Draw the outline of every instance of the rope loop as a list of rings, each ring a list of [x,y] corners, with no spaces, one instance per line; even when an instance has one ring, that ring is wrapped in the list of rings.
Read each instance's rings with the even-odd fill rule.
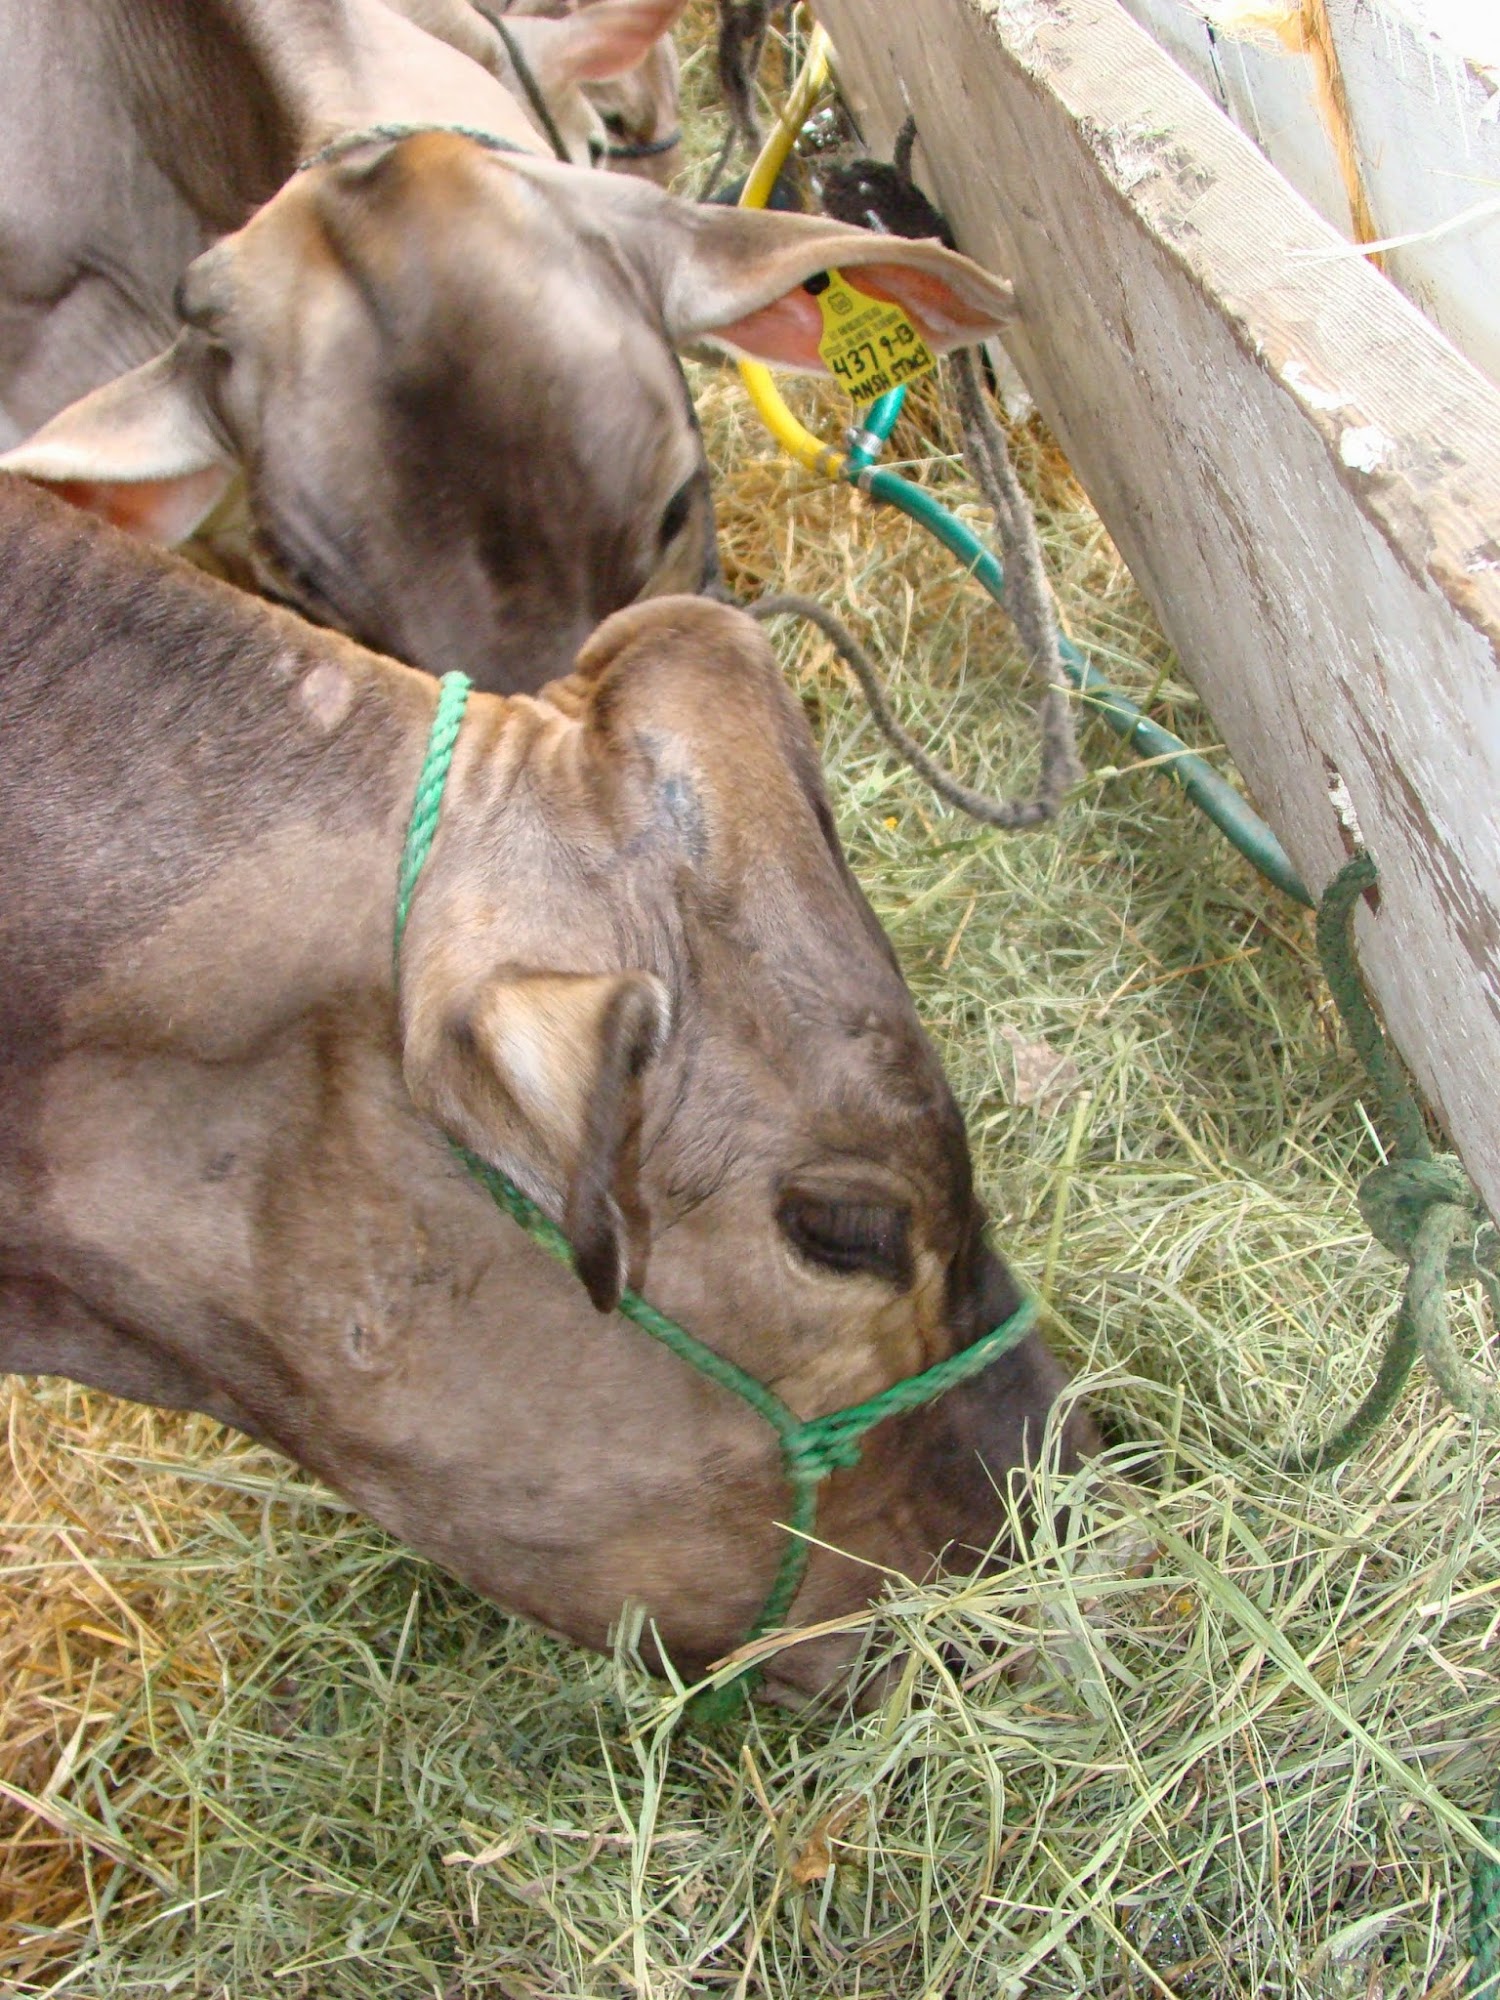
[[[1456,1243],[1448,1258],[1448,1282],[1462,1282],[1500,1263],[1500,1242],[1457,1156],[1442,1153],[1425,1160],[1400,1161],[1374,1169],[1361,1183],[1356,1195],[1361,1215],[1372,1235],[1387,1249],[1409,1261],[1414,1257],[1421,1221],[1435,1205],[1449,1204],[1460,1210],[1469,1223],[1468,1240]]]
[[[1049,687],[1044,696],[1040,727],[1042,769],[1037,795],[1030,799],[996,799],[967,786],[939,764],[897,719],[869,653],[853,636],[846,625],[817,600],[799,593],[774,592],[742,607],[759,623],[780,616],[801,617],[821,631],[850,670],[862,692],[875,725],[897,753],[938,797],[979,823],[1011,831],[1031,830],[1054,817],[1069,785],[1080,775],[1073,749],[1072,723],[1065,699],[1059,709],[1057,691]]]
[[[1362,1216],[1375,1238],[1409,1263],[1400,1306],[1385,1344],[1374,1384],[1352,1416],[1327,1441],[1283,1458],[1283,1469],[1303,1474],[1330,1470],[1360,1450],[1392,1411],[1419,1352],[1445,1397],[1457,1410],[1478,1421],[1500,1424],[1500,1393],[1479,1379],[1460,1354],[1447,1320],[1446,1285],[1478,1278],[1495,1315],[1500,1319],[1500,1238],[1456,1157],[1433,1154],[1419,1107],[1364,992],[1355,956],[1353,918],[1359,899],[1378,882],[1372,857],[1362,851],[1347,862],[1324,891],[1317,913],[1317,942],[1325,976],[1345,1027],[1380,1097],[1382,1111],[1394,1134],[1394,1160],[1365,1176],[1356,1195]]]

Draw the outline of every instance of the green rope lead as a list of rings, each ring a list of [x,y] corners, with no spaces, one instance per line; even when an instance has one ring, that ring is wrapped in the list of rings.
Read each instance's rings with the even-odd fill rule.
[[[1477,1380],[1460,1356],[1448,1326],[1445,1291],[1450,1282],[1477,1278],[1500,1321],[1500,1237],[1455,1157],[1433,1155],[1420,1110],[1364,993],[1355,957],[1352,917],[1359,898],[1378,881],[1374,862],[1363,852],[1351,859],[1329,885],[1318,907],[1317,940],[1324,973],[1348,1033],[1379,1095],[1383,1113],[1395,1136],[1395,1161],[1368,1174],[1357,1192],[1361,1214],[1377,1240],[1410,1262],[1401,1302],[1384,1350],[1375,1383],[1354,1415],[1324,1444],[1284,1460],[1286,1469],[1306,1473],[1324,1470],[1347,1459],[1366,1442],[1393,1408],[1419,1351],[1450,1403],[1472,1418],[1500,1423],[1500,1395]],[[1480,1850],[1470,1863],[1468,2000],[1500,2000],[1500,1869]],[[1500,1840],[1500,1795],[1497,1788],[1479,1828],[1489,1842]]]
[[[1360,897],[1376,887],[1379,873],[1369,853],[1359,852],[1350,859],[1328,885],[1319,904],[1316,922],[1316,939],[1324,973],[1350,1038],[1381,1098],[1382,1111],[1394,1129],[1396,1156],[1408,1160],[1427,1160],[1432,1156],[1421,1112],[1388,1045],[1365,992],[1355,956],[1353,917]]]
[[[1282,1461],[1289,1472],[1314,1473],[1330,1469],[1357,1453],[1389,1415],[1420,1352],[1449,1402],[1471,1417],[1500,1423],[1500,1396],[1477,1381],[1459,1355],[1448,1326],[1445,1285],[1478,1277],[1493,1307],[1500,1302],[1500,1239],[1455,1157],[1433,1155],[1419,1107],[1365,995],[1355,956],[1353,917],[1359,898],[1378,881],[1375,863],[1362,852],[1351,859],[1328,886],[1318,907],[1316,934],[1324,973],[1344,1024],[1378,1094],[1383,1115],[1395,1134],[1394,1161],[1368,1174],[1357,1193],[1362,1216],[1376,1239],[1410,1263],[1400,1305],[1384,1347],[1375,1382],[1356,1411],[1330,1439]]]
[[[753,1408],[776,1433],[793,1502],[786,1525],[788,1538],[770,1591],[746,1638],[749,1643],[783,1625],[804,1578],[815,1528],[819,1485],[833,1472],[859,1464],[864,1435],[888,1418],[917,1409],[976,1375],[1023,1340],[1034,1328],[1038,1307],[1028,1296],[1009,1318],[964,1349],[864,1401],[812,1419],[801,1420],[770,1388],[701,1342],[630,1289],[618,1303],[621,1314],[700,1373]],[[413,894],[436,832],[446,780],[471,685],[464,675],[451,672],[442,679],[398,875],[394,930],[396,982],[399,993],[400,951]],[[563,1231],[506,1174],[450,1139],[453,1153],[493,1200],[550,1255],[572,1269],[575,1255]],[[744,1705],[760,1673],[751,1665],[694,1697],[693,1718],[705,1724],[729,1719]]]
[[[454,671],[441,677],[437,705],[430,728],[426,753],[416,787],[398,874],[394,928],[393,957],[399,993],[399,954],[415,886],[434,838],[448,773],[472,684],[466,675]]]

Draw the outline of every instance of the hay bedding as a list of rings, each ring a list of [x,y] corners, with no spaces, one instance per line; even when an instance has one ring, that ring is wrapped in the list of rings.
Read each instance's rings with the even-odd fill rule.
[[[1500,1758],[1493,1643],[1500,1619],[1494,1448],[1418,1384],[1372,1452],[1310,1486],[1278,1475],[1274,1457],[1366,1382],[1398,1274],[1360,1228],[1351,1183],[1378,1157],[1352,1061],[1329,1020],[1306,925],[1157,776],[1123,768],[1102,725],[1084,731],[1091,778],[1057,829],[1013,839],[948,816],[890,759],[820,639],[784,641],[786,664],[818,727],[850,856],[892,935],[963,1103],[1001,1243],[1049,1299],[1057,1339],[1105,1416],[1155,1559],[1123,1559],[1101,1479],[1078,1482],[1071,1540],[999,1579],[918,1590],[895,1578],[868,1644],[902,1663],[886,1706],[869,1718],[756,1716],[743,1736],[673,1737],[671,1700],[631,1660],[598,1661],[512,1623],[401,1551],[284,1463],[201,1420],[152,1414],[64,1384],[11,1386],[0,1482],[0,1991],[43,1993],[549,2000],[726,1994],[884,2000],[1153,1995],[1402,2000],[1461,1991],[1466,1812],[1478,1813]],[[1011,790],[1030,774],[1031,726],[1000,623],[915,528],[789,471],[755,428],[731,379],[697,372],[733,584],[819,591],[872,635],[904,721],[939,744],[968,781]],[[1032,425],[1014,433],[1068,628],[1131,694],[1199,746],[1212,739],[1104,535],[1054,450]],[[925,395],[895,445],[960,501],[968,494],[939,403]],[[837,396],[811,387],[801,397],[829,428],[843,420]],[[1455,1316],[1472,1353],[1484,1337],[1471,1300]]]

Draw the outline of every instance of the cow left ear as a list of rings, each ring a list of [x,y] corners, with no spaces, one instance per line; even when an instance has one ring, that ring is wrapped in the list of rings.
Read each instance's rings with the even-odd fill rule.
[[[1017,317],[1012,287],[937,241],[891,237],[813,216],[726,208],[665,199],[671,224],[643,247],[654,264],[668,330],[677,341],[706,338],[749,358],[799,370],[829,372],[819,349],[825,326],[816,296],[804,288],[815,275],[835,267],[862,291],[896,305],[936,355],[995,336]]]
[[[236,468],[206,420],[190,336],[182,336],[174,346],[144,365],[94,391],[62,410],[30,437],[0,456],[0,468],[47,485],[65,500],[143,538],[171,545],[187,539],[223,497]]]
[[[575,1253],[577,1272],[597,1309],[609,1312],[639,1273],[648,1245],[647,1218],[638,1192],[638,1142],[645,1073],[665,1039],[671,1010],[663,982],[643,971],[606,974],[518,971],[492,977],[460,1008],[449,998],[418,1000],[406,1025],[404,1071],[411,1098],[466,1147],[509,1176],[561,1222]]]

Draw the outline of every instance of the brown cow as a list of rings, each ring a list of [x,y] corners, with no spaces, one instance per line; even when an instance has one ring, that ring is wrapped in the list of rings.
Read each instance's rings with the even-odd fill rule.
[[[384,4],[485,67],[517,99],[557,155],[575,164],[607,166],[667,184],[682,165],[678,59],[669,32],[686,0],[507,0],[386,0]]]
[[[598,48],[607,42],[599,12],[608,0],[445,0],[389,0],[415,19],[424,19],[418,9],[441,6],[442,18],[423,21],[458,47],[462,45],[512,89],[519,86],[495,20],[503,15],[505,28],[532,69],[563,139],[580,124],[572,96],[577,91],[598,130],[583,132],[583,143],[599,164],[668,185],[683,165],[679,61],[671,36],[660,32],[638,60],[623,68],[602,53],[588,54],[590,42]],[[451,8],[461,8],[479,16],[494,42],[485,47],[453,18]],[[610,75],[583,79],[584,66],[602,69],[608,60]]]
[[[369,142],[295,173],[324,143],[389,121],[484,126],[510,143],[536,143],[511,97],[475,62],[370,0],[54,0],[0,16],[0,443],[16,441],[1,462],[138,532],[171,542],[189,533],[243,472],[252,532],[253,580],[320,621],[431,671],[460,667],[489,689],[535,687],[563,672],[600,617],[644,596],[701,587],[714,564],[709,478],[675,347],[704,339],[795,368],[820,369],[820,311],[803,283],[833,262],[900,305],[938,352],[988,337],[1012,316],[1011,289],[938,244],[906,242],[804,216],[740,213],[676,200],[652,186],[439,132]],[[263,200],[252,221],[188,261]]]
[[[506,1218],[453,1158],[446,1130],[507,1171],[574,1234],[593,1294],[607,1305],[624,1278],[808,1417],[865,1397],[980,1336],[1016,1306],[1013,1280],[984,1243],[962,1123],[884,937],[840,854],[810,733],[757,628],[705,599],[667,598],[615,616],[589,642],[572,677],[536,697],[472,697],[393,982],[392,909],[399,854],[438,691],[433,681],[126,541],[19,482],[0,478],[0,742],[0,1369],[57,1373],[140,1400],[206,1411],[294,1455],[412,1545],[504,1605],[598,1647],[627,1599],[644,1603],[681,1666],[697,1669],[743,1637],[777,1568],[787,1501],[775,1441],[762,1420],[590,1297]],[[863,1464],[828,1485],[819,1534],[861,1561],[817,1549],[793,1614],[804,1623],[858,1610],[882,1565],[918,1575],[951,1546],[965,1562],[1005,1528],[1004,1477],[1036,1453],[1062,1373],[1035,1336],[969,1384],[871,1434]],[[847,1660],[844,1640],[790,1649],[774,1669],[784,1691],[818,1687]],[[1064,1452],[1088,1441],[1074,1415]]]

